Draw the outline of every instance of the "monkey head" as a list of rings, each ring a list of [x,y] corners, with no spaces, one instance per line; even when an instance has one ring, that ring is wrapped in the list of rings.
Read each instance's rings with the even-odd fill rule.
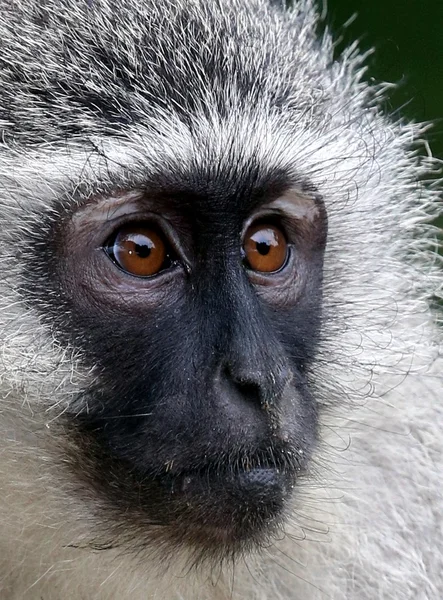
[[[288,12],[264,0],[207,2],[80,0],[10,3],[0,1],[1,41],[1,244],[2,391],[6,416],[23,437],[17,443],[37,449],[39,470],[50,469],[51,497],[60,496],[57,515],[69,513],[70,523],[90,523],[92,532],[78,541],[70,530],[62,544],[158,551],[186,548],[196,560],[228,558],[267,545],[281,530],[315,453],[326,403],[365,400],[386,385],[388,370],[405,377],[401,362],[436,333],[411,336],[412,329],[430,330],[426,300],[431,279],[436,289],[437,269],[429,267],[427,276],[417,274],[433,234],[423,223],[425,201],[409,216],[423,196],[432,207],[437,193],[416,183],[427,168],[409,144],[423,129],[387,119],[380,108],[380,92],[362,80],[362,58],[353,47],[336,61],[329,35],[317,41],[317,14],[310,0],[299,1]],[[16,427],[17,405],[29,411],[25,426]]]

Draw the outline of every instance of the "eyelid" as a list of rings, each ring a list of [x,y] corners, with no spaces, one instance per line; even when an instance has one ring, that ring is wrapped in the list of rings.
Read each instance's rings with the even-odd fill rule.
[[[256,213],[255,213],[245,220],[242,230],[241,235],[242,244],[248,230],[252,225],[259,224],[276,226],[282,231],[288,243],[291,243],[287,228],[285,225],[285,219],[289,218],[285,214],[279,211],[269,209],[265,209]]]

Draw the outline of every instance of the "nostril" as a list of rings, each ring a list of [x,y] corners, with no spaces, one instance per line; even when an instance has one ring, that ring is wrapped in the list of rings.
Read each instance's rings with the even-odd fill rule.
[[[236,394],[241,396],[244,401],[256,404],[261,404],[262,400],[262,392],[260,384],[257,383],[245,377],[244,379],[234,375],[228,364],[222,369],[221,378],[225,385],[228,385],[231,390],[236,392]]]
[[[259,385],[249,382],[244,382],[234,381],[234,383],[241,394],[245,399],[251,402],[257,403],[261,403],[261,391]]]

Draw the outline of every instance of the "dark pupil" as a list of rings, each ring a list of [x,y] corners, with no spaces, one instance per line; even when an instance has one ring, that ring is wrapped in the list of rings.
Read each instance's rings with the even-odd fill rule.
[[[263,255],[263,256],[267,255],[270,251],[270,244],[266,242],[262,241],[263,242],[257,242],[256,244],[256,248],[259,254]]]
[[[143,234],[136,233],[128,235],[127,241],[130,242],[130,247],[132,246],[130,252],[136,254],[139,258],[144,259],[149,257],[152,251],[155,247],[155,245],[151,239]]]
[[[145,244],[144,245],[136,244],[135,245],[135,253],[141,258],[145,258],[149,257],[152,248]]]

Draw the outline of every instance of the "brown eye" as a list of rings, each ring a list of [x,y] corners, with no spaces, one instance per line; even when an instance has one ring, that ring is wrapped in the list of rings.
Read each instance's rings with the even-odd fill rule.
[[[278,271],[283,268],[287,260],[288,254],[288,245],[285,237],[282,231],[277,227],[273,225],[263,224],[256,224],[250,226],[246,232],[244,240],[244,251],[246,260],[250,269],[260,272],[270,273]]]
[[[129,224],[119,229],[116,235],[112,237],[105,250],[112,260],[123,270],[135,276],[142,277],[149,277],[170,266],[171,261],[167,249],[166,242],[159,232],[149,224]]]

